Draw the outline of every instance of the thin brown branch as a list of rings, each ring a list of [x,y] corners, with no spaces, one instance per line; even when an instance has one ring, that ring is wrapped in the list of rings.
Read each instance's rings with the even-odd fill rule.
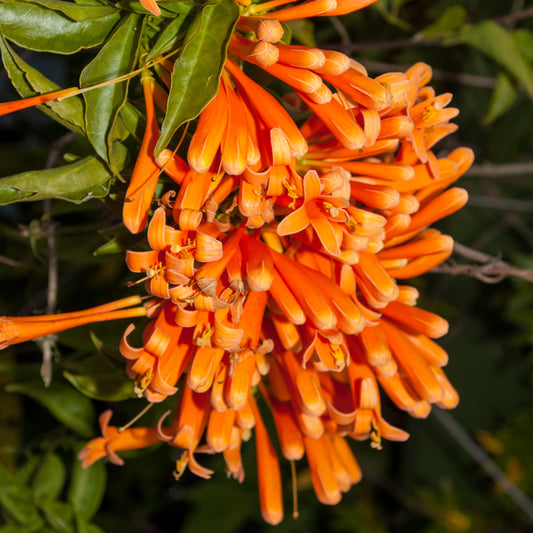
[[[460,73],[445,71],[438,69],[433,69],[433,79],[455,83],[468,86],[492,89],[495,87],[496,81],[494,77],[483,76],[465,73]],[[369,71],[373,72],[382,73],[394,71],[406,71],[411,65],[390,63],[370,60],[365,60],[364,65]]]
[[[521,212],[533,212],[533,201],[510,198],[502,198],[494,196],[487,196],[475,195],[469,197],[469,207],[479,207]]]
[[[468,247],[456,242],[454,244],[454,251],[465,258],[480,264],[460,264],[452,262],[441,265],[431,271],[434,272],[456,275],[465,275],[476,278],[485,283],[493,284],[501,281],[509,277],[517,277],[533,283],[533,269],[519,268],[504,261],[499,258]]]
[[[533,502],[507,477],[490,457],[486,453],[469,435],[464,429],[449,413],[439,410],[434,410],[433,415],[443,426],[462,448],[486,473],[527,516],[530,523],[533,523]]]
[[[471,177],[485,177],[494,178],[507,177],[513,175],[522,175],[533,174],[533,162],[520,162],[522,163],[498,164],[486,163],[472,166],[465,175]]]
[[[521,20],[533,17],[533,6],[525,9],[508,14],[494,19],[497,23],[504,25],[513,24]]]

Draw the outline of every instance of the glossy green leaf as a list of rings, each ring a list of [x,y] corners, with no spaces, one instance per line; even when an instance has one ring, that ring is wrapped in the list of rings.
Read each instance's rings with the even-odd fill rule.
[[[81,436],[86,437],[90,437],[93,433],[93,427],[95,415],[93,406],[90,400],[83,396],[71,386],[56,380],[47,388],[43,385],[42,380],[34,380],[30,381],[10,384],[5,388],[9,392],[20,393],[28,396],[38,402],[63,424],[70,429]]]
[[[190,0],[179,0],[181,1],[164,2],[160,2],[159,5],[162,17],[175,17],[176,14],[186,14],[194,7],[195,3]],[[151,14],[142,6],[138,0],[122,0],[116,3],[118,7],[141,14],[151,16]]]
[[[133,70],[137,60],[142,25],[138,15],[130,14],[122,22],[96,56],[84,69],[80,78],[80,87],[87,88],[108,81],[127,74]],[[97,154],[110,164],[112,163],[112,150],[113,130],[118,112],[126,100],[129,80],[117,82],[84,93],[86,108],[85,118],[87,135]]]
[[[75,457],[72,469],[72,480],[68,492],[68,500],[77,515],[87,520],[91,519],[99,508],[105,492],[106,484],[106,468],[104,462],[97,462],[87,468],[82,468],[80,461]],[[78,453],[81,449],[81,447],[75,451]]]
[[[85,48],[90,48],[100,45],[107,37],[121,16],[118,11],[100,18],[77,22],[58,11],[47,8],[40,4],[30,1],[16,0],[8,3],[0,3],[0,28],[2,33],[6,38],[22,47],[32,50],[52,52],[62,54],[70,54]]]
[[[33,478],[32,487],[35,499],[38,501],[51,501],[57,499],[62,490],[66,480],[66,469],[62,461],[56,454],[48,453],[42,461]]]
[[[436,21],[419,32],[426,38],[444,38],[453,36],[464,24],[467,18],[467,11],[462,5],[454,5],[447,8]]]
[[[135,398],[134,387],[133,381],[123,372],[116,370],[101,362],[99,371],[94,371],[87,374],[75,373],[68,371],[64,371],[64,375],[69,382],[85,396],[94,399],[105,401],[122,401],[131,398]]]
[[[167,111],[161,129],[161,135],[155,149],[156,154],[161,152],[168,144],[179,127],[184,123],[197,117],[203,109],[214,97],[219,87],[220,75],[226,58],[228,42],[240,13],[239,7],[234,0],[209,0],[204,5],[193,21],[186,34],[183,47],[174,67]]]
[[[182,27],[187,18],[185,15],[174,18],[163,30],[160,31],[156,40],[145,60],[147,63],[159,55],[161,55],[175,47],[183,37],[183,31]],[[193,6],[190,6],[191,11]]]
[[[90,337],[97,350],[104,356],[107,361],[115,370],[119,370],[121,372],[125,371],[126,364],[126,360],[122,355],[119,348],[115,345],[106,345],[103,341],[99,339],[95,333],[91,331],[90,333]]]
[[[0,49],[2,56],[3,64],[10,78],[13,85],[20,95],[25,98],[58,90],[61,88],[47,78],[37,70],[25,62],[17,55],[2,37],[0,40]],[[81,99],[77,96],[73,96],[58,102],[52,102],[45,105],[38,106],[40,110],[69,129],[84,135],[83,105]]]
[[[75,4],[69,1],[61,0],[32,0],[34,4],[39,4],[46,8],[61,12],[62,13],[74,21],[79,22],[104,18],[118,13],[118,9],[110,5],[89,5],[85,4],[81,5]]]
[[[519,48],[508,31],[498,24],[490,20],[486,20],[478,24],[464,27],[459,36],[459,41],[477,49],[489,57],[502,67],[520,83],[524,86],[530,95],[533,95],[532,69],[522,54]]]
[[[0,205],[5,205],[19,201],[33,201],[48,198],[57,198],[79,203],[93,198],[104,197],[108,191],[108,182],[113,177],[108,168],[95,157],[90,156],[63,166],[50,169],[38,170],[25,172],[0,179]]]
[[[120,116],[125,127],[128,131],[138,142],[139,144],[141,144],[146,122],[145,118],[139,110],[134,106],[130,102],[126,101],[120,110]]]
[[[510,77],[505,72],[499,72],[497,76],[496,86],[492,94],[490,105],[484,120],[485,124],[489,124],[504,114],[515,102],[518,92]]]

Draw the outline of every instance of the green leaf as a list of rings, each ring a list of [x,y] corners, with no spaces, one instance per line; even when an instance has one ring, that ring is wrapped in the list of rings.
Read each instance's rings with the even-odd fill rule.
[[[41,502],[39,506],[43,513],[48,524],[51,526],[54,533],[74,533],[73,520],[73,512],[70,506],[60,501],[51,501],[47,502]]]
[[[93,198],[104,197],[108,191],[108,182],[113,177],[108,168],[97,158],[90,156],[66,165],[57,168],[29,171],[0,179],[0,205],[5,205],[19,201],[33,201],[48,198],[57,198],[79,203]]]
[[[475,48],[483,53],[492,59],[525,87],[529,94],[533,96],[533,84],[531,67],[522,54],[519,48],[513,39],[510,33],[506,31],[503,27],[490,20],[486,20],[476,25],[467,26],[463,28],[459,35],[459,41]]]
[[[523,28],[515,30],[511,34],[516,44],[520,50],[523,56],[529,61],[533,61],[533,33],[530,31]]]
[[[161,2],[159,4],[162,17],[175,17],[176,14],[186,14],[194,7],[195,3],[190,0],[179,0],[181,1]],[[151,16],[149,12],[142,6],[138,0],[122,0],[117,2],[117,6],[123,9],[145,15]]]
[[[174,67],[167,111],[161,129],[161,134],[155,149],[156,154],[160,152],[166,147],[177,130],[182,124],[197,117],[203,109],[215,96],[219,86],[220,76],[226,57],[228,42],[240,13],[239,7],[234,0],[208,0],[194,19],[186,34],[183,47]]]
[[[68,492],[68,501],[74,510],[75,514],[87,520],[91,519],[99,508],[105,492],[106,484],[106,468],[104,462],[96,462],[88,468],[83,468],[80,461],[76,457],[72,469],[72,480]],[[81,449],[81,445],[76,451],[78,453]]]
[[[139,16],[135,14],[130,14],[124,20],[90,63],[84,69],[80,78],[80,87],[86,88],[104,82],[113,80],[132,71],[137,60],[142,25],[139,21]],[[88,138],[98,154],[107,162],[112,163],[112,150],[113,130],[118,112],[125,102],[129,84],[129,80],[118,82],[113,82],[108,85],[84,93],[86,108],[85,118]]]
[[[62,373],[83,395],[96,400],[100,400],[112,402],[118,402],[137,397],[133,390],[133,382],[125,373],[110,367],[102,361],[102,356],[94,356],[97,360],[98,367],[84,373],[77,373],[66,370]]]
[[[504,114],[515,102],[518,92],[510,77],[505,73],[500,71],[497,76],[495,89],[492,94],[491,100],[487,114],[484,119],[484,124],[489,124]]]
[[[54,380],[48,388],[45,388],[41,380],[33,380],[24,382],[10,384],[5,388],[9,392],[21,393],[28,396],[38,402],[63,424],[76,433],[84,437],[90,437],[93,433],[93,427],[95,415],[93,406],[90,400],[83,396],[71,386]]]
[[[126,101],[120,110],[120,116],[125,127],[129,132],[138,142],[139,144],[141,144],[146,122],[145,118],[136,107],[131,104],[130,102]]]
[[[315,26],[309,19],[303,19],[299,20],[287,21],[285,24],[290,29],[287,35],[283,34],[282,42],[290,44],[292,37],[298,41],[302,45],[310,47],[316,47],[317,45],[315,37]],[[289,38],[288,42],[285,40]]]
[[[36,501],[51,501],[57,499],[61,492],[65,483],[66,477],[66,469],[62,461],[56,454],[48,453],[44,458],[37,471],[33,479],[32,487]]]
[[[0,31],[6,38],[22,47],[32,50],[52,52],[62,54],[72,54],[84,48],[90,48],[100,45],[106,38],[121,16],[118,11],[100,18],[78,22],[72,20],[61,13],[34,2],[17,0],[7,3],[0,3]]]
[[[467,16],[467,11],[462,5],[455,5],[447,8],[436,21],[419,32],[426,38],[445,38],[453,36],[465,23]]]
[[[2,56],[3,64],[10,78],[13,85],[20,95],[25,98],[58,90],[61,88],[21,59],[12,49],[2,37],[0,40],[0,49]],[[84,135],[83,105],[81,98],[74,96],[65,99],[59,102],[51,102],[45,105],[38,106],[38,108],[49,116],[69,129],[80,134]]]
[[[163,54],[176,46],[183,36],[181,29],[185,20],[188,18],[184,15],[173,19],[164,29],[159,32],[158,37],[151,49],[144,62],[149,62],[159,55]],[[192,10],[192,4],[189,9]]]
[[[2,510],[2,515],[18,525],[24,526],[24,532],[36,531],[44,523],[32,501],[32,497],[31,493],[27,487],[21,485],[18,479],[13,478],[0,462],[0,507]]]
[[[45,7],[52,10],[59,11],[71,19],[78,22],[103,18],[112,15],[117,14],[119,11],[114,7],[110,5],[77,5],[69,1],[59,0],[32,0],[35,4],[40,4]]]

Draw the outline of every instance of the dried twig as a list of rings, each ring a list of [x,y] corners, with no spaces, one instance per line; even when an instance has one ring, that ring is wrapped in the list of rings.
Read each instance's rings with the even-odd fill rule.
[[[53,314],[57,306],[58,280],[57,239],[56,230],[56,225],[50,215],[52,207],[51,200],[48,199],[43,201],[43,232],[46,236],[48,249],[48,278],[47,297],[46,314]],[[40,373],[45,386],[48,387],[52,380],[52,358],[55,341],[55,336],[50,335],[42,338],[41,343],[43,358]],[[68,133],[56,141],[52,146],[46,163],[45,168],[52,168],[57,164],[61,151],[77,135],[74,133]]]
[[[527,269],[516,267],[498,258],[473,249],[456,242],[454,245],[454,251],[464,257],[481,264],[467,264],[447,263],[439,266],[431,271],[434,272],[456,275],[467,275],[491,284],[497,283],[508,277],[517,277],[533,283],[533,269]]]
[[[472,166],[464,176],[473,177],[476,176],[494,178],[507,177],[513,175],[522,175],[533,174],[533,162],[520,162],[522,163],[499,164],[486,163]]]
[[[476,443],[453,417],[449,413],[439,410],[434,410],[433,415],[454,438],[468,455],[477,462],[477,463],[529,518],[529,521],[533,523],[533,502],[510,480],[480,447]]]

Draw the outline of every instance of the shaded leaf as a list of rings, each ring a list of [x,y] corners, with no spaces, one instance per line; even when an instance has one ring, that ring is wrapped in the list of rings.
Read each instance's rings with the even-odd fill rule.
[[[512,36],[514,40],[521,52],[524,57],[529,61],[533,61],[533,33],[530,31],[523,28],[512,31]]]
[[[294,37],[300,44],[311,47],[316,47],[317,45],[315,37],[315,26],[309,19],[302,19],[300,20],[288,21],[286,24],[290,30],[288,36],[289,40],[288,44],[290,44],[291,37]],[[284,33],[283,42],[285,42],[286,36]]]
[[[54,533],[74,533],[72,508],[67,504],[60,501],[50,501],[48,502],[41,502],[39,506],[43,513],[46,521],[51,527]]]
[[[80,87],[87,88],[108,81],[113,82],[108,85],[84,93],[86,106],[85,117],[87,134],[88,138],[98,154],[108,163],[112,164],[112,151],[113,129],[118,112],[125,102],[129,84],[129,79],[114,84],[113,80],[132,71],[137,60],[140,37],[142,30],[138,15],[130,14],[124,20],[90,63],[85,67],[80,77]]]
[[[4,516],[17,525],[23,526],[25,532],[37,531],[44,522],[32,502],[32,496],[27,487],[21,485],[16,478],[10,475],[0,462],[0,507]]]
[[[453,36],[465,23],[467,16],[467,11],[462,5],[455,5],[447,8],[436,21],[419,32],[426,38],[445,38]]]
[[[159,6],[161,10],[161,17],[173,17],[177,14],[186,14],[195,6],[194,2],[190,0],[181,0],[179,1],[160,3]],[[142,6],[138,0],[122,0],[117,2],[117,6],[130,11],[149,16],[151,16],[149,12]]]
[[[99,508],[105,492],[106,484],[106,468],[104,462],[96,462],[88,468],[82,468],[81,463],[77,458],[77,454],[81,449],[81,445],[76,451],[76,455],[72,469],[72,480],[68,492],[68,500],[77,516],[90,520]]]
[[[172,20],[164,29],[159,32],[158,37],[147,56],[145,61],[149,62],[159,55],[163,54],[176,46],[178,42],[182,39],[183,35],[182,27],[184,22],[187,18],[185,14]],[[189,12],[192,10],[193,5],[190,5]]]
[[[517,89],[508,75],[503,72],[499,72],[497,76],[496,85],[491,98],[489,109],[485,117],[484,122],[489,124],[502,115],[513,105],[516,100],[517,94]]]
[[[95,415],[93,406],[90,400],[83,396],[71,386],[60,382],[54,381],[47,389],[43,384],[41,380],[33,380],[24,382],[10,384],[5,388],[9,392],[21,393],[28,396],[38,402],[63,424],[76,433],[84,437],[90,437],[93,433],[93,426]]]
[[[464,27],[459,36],[459,41],[475,48],[489,57],[502,67],[519,82],[524,86],[530,95],[533,95],[533,84],[531,67],[525,59],[510,33],[501,26],[489,19],[478,24]]]
[[[226,57],[228,42],[240,13],[239,7],[234,0],[210,0],[203,5],[202,9],[196,16],[189,28],[185,37],[183,48],[174,67],[167,111],[161,129],[161,134],[155,149],[155,153],[159,153],[167,146],[177,129],[184,123],[197,117],[203,109],[215,95],[219,87],[220,75]]]
[[[1,33],[8,39],[23,47],[31,50],[53,52],[61,54],[70,54],[85,48],[90,48],[100,45],[106,38],[121,16],[118,11],[100,18],[78,22],[71,19],[59,12],[30,1],[15,1],[0,4]]]
[[[108,189],[108,182],[113,177],[108,168],[97,158],[90,156],[57,168],[29,171],[0,179],[0,205],[5,205],[19,201],[33,201],[48,198],[57,198],[79,203],[90,199],[106,196]]]
[[[37,70],[26,63],[17,55],[3,38],[0,41],[0,48],[2,56],[3,64],[10,78],[13,85],[20,95],[25,98],[58,90],[61,88],[43,75]],[[84,135],[83,105],[82,101],[79,97],[73,96],[58,102],[51,102],[45,105],[38,106],[39,109],[55,120],[71,130]]]
[[[85,396],[94,399],[106,401],[122,401],[127,399],[137,397],[133,390],[134,385],[131,379],[124,373],[113,369],[100,363],[100,370],[85,374],[64,371],[64,375],[69,382]]]
[[[80,22],[90,20],[100,19],[112,15],[117,14],[118,10],[114,7],[110,5],[77,5],[69,1],[59,0],[32,0],[35,4],[40,4],[47,8],[57,11],[59,11],[74,21]]]
[[[48,453],[44,458],[36,472],[32,482],[32,487],[35,498],[38,501],[44,500],[51,501],[57,499],[63,488],[66,478],[66,469],[62,461],[56,454]]]

